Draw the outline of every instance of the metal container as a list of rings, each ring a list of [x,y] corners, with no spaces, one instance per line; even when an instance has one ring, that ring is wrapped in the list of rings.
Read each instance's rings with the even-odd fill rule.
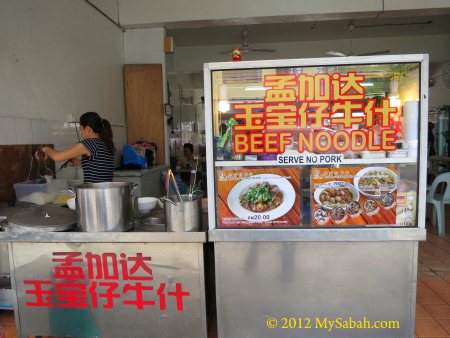
[[[191,232],[200,231],[201,227],[201,195],[181,195],[181,202],[179,196],[169,196],[168,198],[164,198],[164,205],[166,225],[166,231],[171,232]]]
[[[132,205],[133,191],[137,186],[131,183],[125,182],[106,182],[102,183],[92,183],[80,185],[76,188],[77,222],[80,230],[86,232],[119,232],[131,230],[133,222],[133,210]]]
[[[76,226],[76,215],[75,211],[55,205],[47,205],[43,206],[40,206],[23,209],[13,213],[8,218],[8,227],[6,231],[17,232],[54,232],[70,230]]]

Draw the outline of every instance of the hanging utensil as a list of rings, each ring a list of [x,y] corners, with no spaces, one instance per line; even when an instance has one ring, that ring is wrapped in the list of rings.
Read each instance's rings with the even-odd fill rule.
[[[45,154],[42,150],[38,150],[38,158],[37,173],[37,177],[39,177],[39,181],[41,181],[37,183],[48,183],[49,179],[49,178],[53,178],[53,171],[49,168],[48,167],[46,161]]]
[[[166,197],[169,198],[170,186],[170,181],[172,180],[176,193],[181,203],[182,199],[176,179],[171,169],[168,169],[166,176]]]
[[[190,180],[189,191],[189,201],[192,201],[192,199],[195,187],[197,173],[199,158],[200,157],[196,156],[194,158],[195,161],[196,159],[195,168],[194,170],[191,170]]]

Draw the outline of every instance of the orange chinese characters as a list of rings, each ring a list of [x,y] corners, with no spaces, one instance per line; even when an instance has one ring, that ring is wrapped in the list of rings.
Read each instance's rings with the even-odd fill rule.
[[[354,125],[360,124],[360,123],[364,122],[364,118],[360,115],[356,117],[356,112],[362,112],[363,107],[361,103],[353,103],[349,100],[345,100],[347,101],[339,102],[335,103],[332,108],[332,112],[331,123],[334,124],[341,124],[346,128],[350,128]]]
[[[341,75],[338,73],[334,73],[332,76],[333,98],[336,100],[360,100],[364,99],[364,89],[361,84],[365,79],[365,75],[358,75],[354,72],[350,72],[345,75]]]
[[[305,102],[300,105],[298,113],[299,117],[299,128],[305,128],[309,125],[312,129],[321,128],[325,125],[325,120],[329,119],[330,115],[329,108],[329,102]]]
[[[295,129],[297,126],[297,109],[295,105],[280,103],[279,104],[266,106],[266,130],[284,130]]]
[[[292,102],[296,101],[296,97],[295,88],[297,84],[296,77],[295,75],[287,74],[281,75],[266,75],[264,78],[264,87],[272,87],[266,91],[264,101],[267,102]]]
[[[399,110],[395,107],[391,107],[390,102],[388,98],[383,98],[381,103],[381,107],[376,107],[376,99],[369,99],[366,104],[365,108],[366,122],[366,128],[372,128],[375,124],[376,116],[380,116],[381,127],[389,127],[390,123],[391,114],[396,114]]]
[[[301,74],[298,76],[299,100],[302,101],[326,101],[330,100],[330,74],[317,74],[313,76],[305,74]]]
[[[261,103],[244,103],[242,104],[235,104],[234,109],[238,111],[243,111],[234,114],[234,119],[238,121],[242,121],[244,123],[233,126],[235,131],[249,131],[264,130],[264,113],[260,112],[255,112],[255,110],[263,111],[264,105]]]

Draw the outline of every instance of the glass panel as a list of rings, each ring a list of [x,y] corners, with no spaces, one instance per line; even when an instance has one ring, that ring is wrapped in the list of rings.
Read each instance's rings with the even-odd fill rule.
[[[416,63],[396,64],[345,65],[286,68],[260,68],[212,71],[212,99],[215,177],[217,197],[217,227],[318,227],[415,226],[418,171],[417,165],[419,132],[420,64]]]

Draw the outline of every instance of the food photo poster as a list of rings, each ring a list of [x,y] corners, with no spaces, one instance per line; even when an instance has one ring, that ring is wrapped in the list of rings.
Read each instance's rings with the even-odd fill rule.
[[[248,168],[216,169],[217,189],[217,227],[228,227],[299,227],[301,218],[300,209],[300,168]]]
[[[311,172],[312,225],[316,227],[325,226],[359,226],[396,225],[396,217],[397,188],[399,179],[396,167],[373,166],[373,167],[314,168]]]

